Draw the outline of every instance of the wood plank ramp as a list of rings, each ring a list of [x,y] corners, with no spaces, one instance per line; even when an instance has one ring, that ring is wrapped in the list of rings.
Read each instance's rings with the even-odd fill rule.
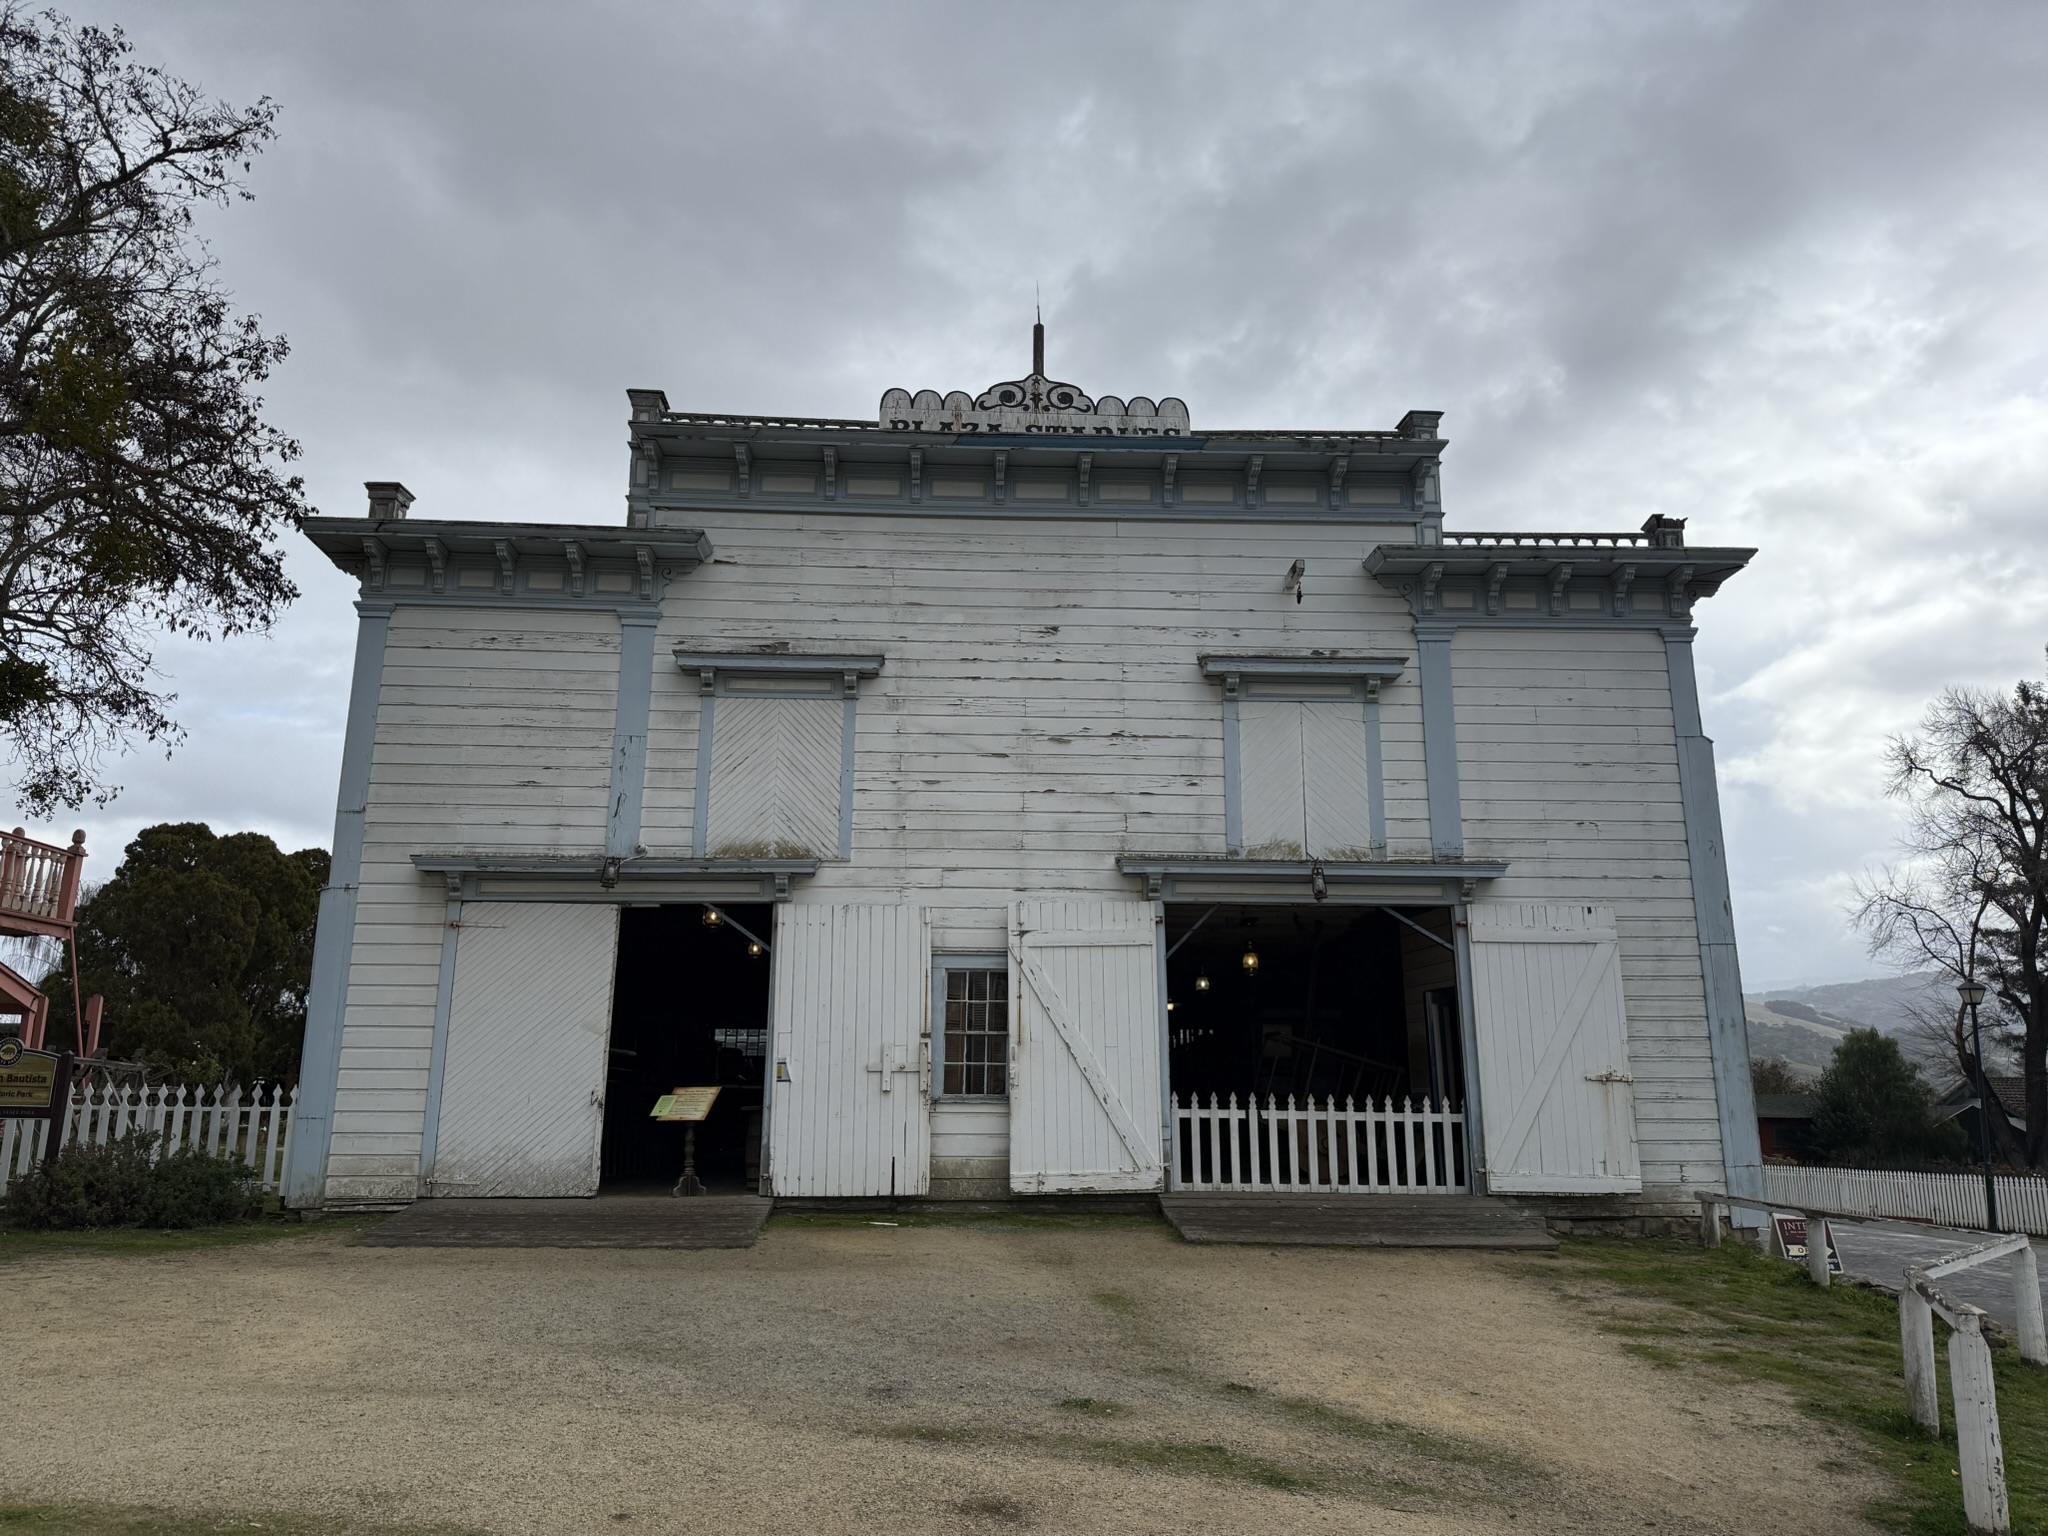
[[[1550,1251],[1558,1246],[1537,1213],[1494,1199],[1470,1195],[1392,1196],[1187,1191],[1163,1194],[1159,1201],[1164,1214],[1188,1242],[1328,1246],[1466,1248]]]
[[[698,1249],[751,1247],[774,1204],[770,1199],[750,1195],[677,1198],[664,1195],[622,1195],[585,1199],[422,1199],[364,1234],[361,1245],[377,1247],[636,1248]]]

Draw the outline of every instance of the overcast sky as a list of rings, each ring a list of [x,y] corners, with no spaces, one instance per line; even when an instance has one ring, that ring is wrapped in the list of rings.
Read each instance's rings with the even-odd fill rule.
[[[1717,744],[1747,985],[1870,974],[1843,914],[1852,877],[1889,857],[1896,812],[1882,796],[1880,749],[1946,684],[2000,687],[2043,670],[2048,494],[2048,9],[2035,4],[1104,4],[186,4],[81,4],[79,19],[125,25],[141,54],[233,101],[279,100],[282,138],[255,167],[255,199],[206,220],[228,286],[293,348],[268,395],[322,512],[359,515],[365,478],[402,478],[427,516],[609,522],[623,518],[625,387],[664,386],[674,407],[869,416],[885,386],[977,389],[1024,370],[1033,283],[1044,290],[1052,372],[1097,393],[1181,395],[1199,426],[1387,428],[1410,406],[1446,410],[1445,502],[1453,528],[1631,529],[1653,512],[1690,518],[1693,542],[1759,546],[1754,567],[1698,609],[1706,723]],[[353,629],[352,582],[295,548],[302,599],[272,637],[159,652],[192,740],[173,758],[130,756],[111,812],[84,817],[101,877],[139,825],[170,818],[269,831],[290,847],[329,840]]]

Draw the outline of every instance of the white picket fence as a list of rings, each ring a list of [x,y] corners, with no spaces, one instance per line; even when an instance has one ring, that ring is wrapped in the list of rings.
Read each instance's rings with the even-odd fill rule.
[[[1241,1107],[1235,1093],[1223,1104],[1212,1094],[1206,1107],[1192,1094],[1185,1107],[1176,1093],[1171,1098],[1174,1129],[1173,1187],[1188,1190],[1301,1191],[1371,1194],[1460,1193],[1470,1187],[1463,1112],[1423,1102],[1366,1101],[1361,1109],[1348,1097],[1340,1109],[1334,1097],[1297,1107],[1291,1094],[1283,1108],[1271,1094],[1262,1106],[1250,1095]]]
[[[1765,1168],[1766,1197],[1797,1209],[1811,1208],[1832,1213],[1932,1222],[1944,1226],[1981,1229],[1987,1226],[1983,1178],[1972,1174],[1775,1166]],[[2001,1176],[1994,1178],[2000,1225],[2006,1231],[2048,1237],[2048,1178]]]
[[[69,1114],[63,1118],[61,1148],[82,1141],[101,1144],[139,1130],[160,1133],[164,1151],[194,1148],[217,1155],[237,1156],[258,1172],[262,1188],[268,1193],[280,1189],[297,1091],[274,1087],[201,1089],[169,1086],[139,1088],[93,1085],[74,1092]],[[0,1122],[0,1192],[42,1158],[50,1120],[9,1119]]]

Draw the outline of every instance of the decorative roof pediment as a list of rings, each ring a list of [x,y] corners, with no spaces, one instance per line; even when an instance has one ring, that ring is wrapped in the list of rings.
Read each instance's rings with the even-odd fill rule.
[[[967,433],[1085,435],[1184,436],[1190,431],[1186,404],[1173,396],[1156,401],[1140,395],[1126,400],[1112,395],[1092,398],[1078,386],[1049,378],[1044,369],[1043,325],[1034,326],[1033,370],[1021,378],[995,384],[974,397],[961,390],[944,394],[928,389],[915,392],[893,387],[882,395],[878,424],[890,430]]]

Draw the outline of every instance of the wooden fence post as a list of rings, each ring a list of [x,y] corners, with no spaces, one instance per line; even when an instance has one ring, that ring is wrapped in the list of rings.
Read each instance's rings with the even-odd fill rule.
[[[1807,1213],[1806,1258],[1810,1277],[1816,1285],[1826,1289],[1831,1283],[1829,1259],[1829,1232],[1826,1217],[1813,1213]]]
[[[2022,1358],[2036,1365],[2048,1366],[2048,1326],[2044,1326],[2042,1296],[2036,1256],[2030,1243],[2013,1255],[2013,1267],[2017,1321],[2018,1347]]]
[[[1934,1344],[1932,1308],[1911,1284],[1901,1292],[1899,1306],[1904,1375],[1910,1416],[1934,1438],[1940,1436],[1940,1414]]]
[[[2006,1488],[1991,1354],[1981,1332],[1979,1314],[1970,1309],[1957,1318],[1949,1344],[1950,1369],[1958,1431],[1959,1465],[1966,1519],[1972,1532],[2007,1533],[2010,1529],[2010,1514]]]

